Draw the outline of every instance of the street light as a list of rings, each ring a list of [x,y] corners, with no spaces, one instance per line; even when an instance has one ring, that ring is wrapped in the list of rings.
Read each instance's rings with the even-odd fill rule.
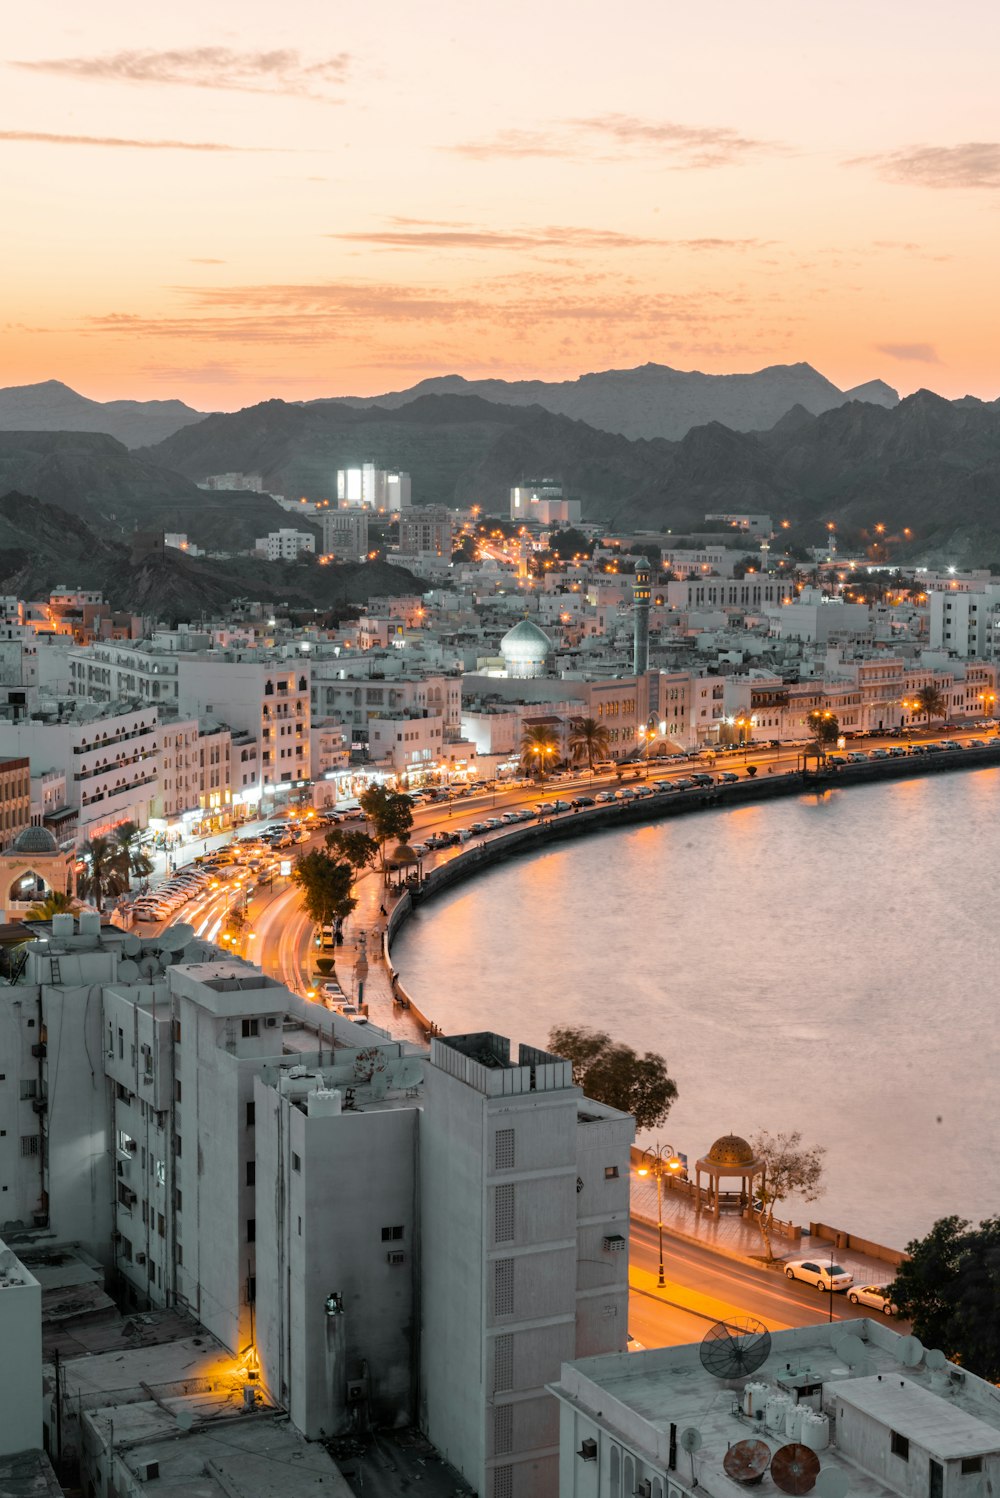
[[[665,1284],[663,1245],[662,1202],[662,1179],[665,1172],[669,1177],[678,1174],[683,1168],[681,1160],[676,1156],[672,1146],[667,1144],[661,1145],[657,1142],[655,1146],[645,1149],[641,1158],[642,1162],[637,1168],[637,1174],[644,1177],[651,1173],[655,1175],[657,1186],[657,1217],[659,1250],[658,1287],[663,1288]]]

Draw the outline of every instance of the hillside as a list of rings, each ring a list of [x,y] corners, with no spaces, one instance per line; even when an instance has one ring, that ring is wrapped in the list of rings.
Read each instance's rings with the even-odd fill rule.
[[[716,421],[737,431],[767,430],[796,404],[816,415],[855,399],[889,407],[898,403],[898,393],[878,379],[844,393],[807,363],[772,366],[749,374],[711,375],[651,363],[634,369],[601,371],[563,382],[470,380],[454,375],[423,380],[410,389],[370,398],[345,398],[345,402],[359,408],[397,409],[424,395],[475,395],[492,403],[520,407],[534,405],[602,430],[637,438],[681,439],[691,428]]]
[[[145,545],[104,539],[75,514],[15,491],[0,496],[0,592],[30,599],[43,598],[58,585],[101,589],[113,607],[175,622],[225,610],[234,598],[249,598],[300,609],[326,609],[346,603],[364,603],[371,594],[399,594],[422,590],[426,585],[403,568],[384,563],[320,566],[314,561],[272,564],[247,557],[224,562],[189,557],[176,551],[149,552]]]
[[[0,388],[0,431],[51,431],[104,433],[117,439],[130,448],[160,441],[185,425],[201,420],[203,414],[174,399],[147,401],[122,400],[99,402],[82,396],[60,381],[51,380],[31,385]]]

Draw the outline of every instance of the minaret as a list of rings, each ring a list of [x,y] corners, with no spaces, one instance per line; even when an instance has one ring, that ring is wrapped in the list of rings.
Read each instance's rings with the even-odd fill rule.
[[[649,614],[651,593],[650,588],[650,565],[648,561],[641,561],[636,563],[634,591],[634,636],[633,669],[635,675],[640,675],[648,671],[649,649]]]

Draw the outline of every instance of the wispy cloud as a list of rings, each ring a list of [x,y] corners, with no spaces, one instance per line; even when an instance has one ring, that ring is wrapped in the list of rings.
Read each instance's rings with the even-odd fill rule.
[[[336,240],[398,250],[424,249],[493,250],[541,250],[564,248],[580,251],[628,250],[650,246],[705,251],[725,249],[745,250],[763,244],[760,240],[714,238],[670,239],[576,226],[548,226],[536,228],[495,230],[464,223],[391,218],[387,228],[337,233],[326,236]]]
[[[873,166],[884,179],[901,184],[938,189],[965,189],[994,190],[1000,188],[1000,142],[970,142],[949,146],[919,145],[894,152],[854,158],[845,162],[846,166]]]
[[[176,86],[271,95],[294,95],[331,100],[330,88],[344,82],[351,62],[346,52],[309,62],[296,50],[241,51],[216,45],[197,48],[165,50],[126,50],[97,56],[18,60],[11,65],[25,70],[57,74],[83,80]]]
[[[215,142],[197,142],[170,140],[139,139],[39,132],[19,130],[0,130],[0,141],[65,145],[155,150],[171,150],[224,153],[268,151],[272,148],[244,147]]]
[[[494,157],[552,157],[590,161],[597,159],[619,159],[624,155],[655,155],[674,169],[712,169],[736,164],[753,156],[785,149],[777,143],[755,139],[727,126],[699,126],[612,113],[607,115],[562,121],[545,130],[506,129],[487,140],[461,143],[448,149],[479,159]]]
[[[227,263],[225,260],[211,257],[191,257],[189,263],[203,265],[221,265]]]
[[[899,361],[912,362],[918,362],[928,364],[941,364],[942,362],[936,350],[932,345],[925,343],[882,343],[874,345],[877,351]]]

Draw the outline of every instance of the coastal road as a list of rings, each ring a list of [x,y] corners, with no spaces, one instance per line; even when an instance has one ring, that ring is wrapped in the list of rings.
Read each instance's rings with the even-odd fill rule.
[[[664,1234],[665,1290],[657,1288],[658,1257],[656,1228],[632,1219],[630,1234],[630,1266],[632,1283],[628,1328],[634,1339],[648,1347],[698,1341],[716,1320],[735,1315],[756,1317],[771,1329],[824,1322],[830,1318],[830,1296],[798,1281],[790,1281],[781,1270],[758,1269],[723,1256],[704,1246]],[[832,1296],[833,1321],[878,1316],[878,1312],[862,1306],[853,1306],[842,1293]],[[885,1318],[894,1330],[908,1331],[908,1324],[896,1318]],[[887,1264],[884,1278],[891,1281],[892,1269]]]

